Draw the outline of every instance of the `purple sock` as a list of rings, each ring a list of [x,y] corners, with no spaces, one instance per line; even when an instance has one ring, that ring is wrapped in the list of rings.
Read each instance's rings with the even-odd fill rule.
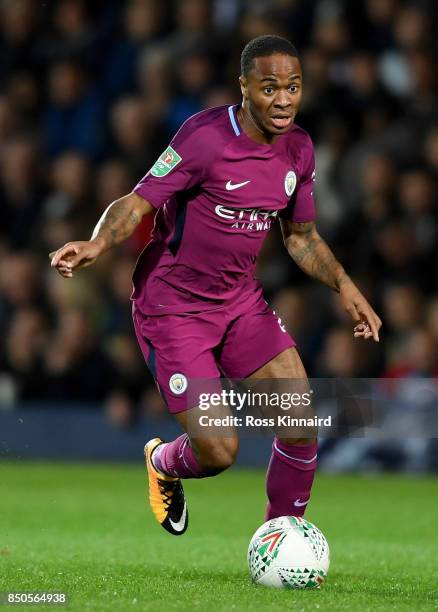
[[[275,437],[273,445],[273,450],[267,472],[267,486],[268,504],[266,514],[266,520],[282,516],[303,516],[307,503],[309,499],[317,463],[317,444],[297,445],[288,445]]]
[[[160,445],[153,454],[153,463],[158,470],[170,476],[174,476],[185,479],[192,478],[202,478],[207,476],[201,468],[195,456],[191,446],[189,437],[186,433],[174,440],[174,441]]]

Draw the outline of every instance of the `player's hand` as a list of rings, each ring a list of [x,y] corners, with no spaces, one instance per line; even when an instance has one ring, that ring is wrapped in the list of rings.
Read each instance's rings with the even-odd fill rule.
[[[56,251],[50,253],[49,257],[51,260],[51,267],[56,268],[60,275],[67,278],[73,277],[73,270],[80,268],[87,267],[94,263],[103,250],[102,244],[96,240],[78,241],[68,243]]]
[[[340,295],[343,308],[351,317],[356,324],[354,328],[354,337],[357,338],[361,337],[367,340],[372,337],[375,342],[379,342],[379,332],[382,322],[371,306],[351,280],[342,283],[340,287]]]

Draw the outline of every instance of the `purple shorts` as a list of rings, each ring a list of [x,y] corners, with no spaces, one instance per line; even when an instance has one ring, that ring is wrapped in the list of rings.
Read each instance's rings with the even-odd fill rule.
[[[191,379],[209,379],[213,382],[224,376],[231,379],[244,379],[287,348],[295,346],[295,342],[289,335],[279,319],[268,306],[260,288],[245,293],[225,306],[209,311],[183,314],[143,315],[133,301],[133,318],[136,335],[145,360],[171,413],[178,413],[195,407],[188,404],[187,391]]]

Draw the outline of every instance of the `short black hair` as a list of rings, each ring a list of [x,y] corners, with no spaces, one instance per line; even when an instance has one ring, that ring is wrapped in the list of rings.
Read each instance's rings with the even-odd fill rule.
[[[253,60],[258,57],[266,57],[278,53],[288,55],[294,57],[298,57],[298,52],[295,46],[287,39],[276,35],[263,35],[255,38],[248,42],[244,48],[241,55],[241,74],[246,77],[253,66]]]

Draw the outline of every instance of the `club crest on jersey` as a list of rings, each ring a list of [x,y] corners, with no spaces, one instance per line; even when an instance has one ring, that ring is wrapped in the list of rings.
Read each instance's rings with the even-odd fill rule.
[[[150,171],[151,174],[156,177],[162,177],[167,175],[176,165],[182,161],[182,159],[174,149],[170,145],[161,155],[152,167]]]
[[[170,377],[169,381],[169,385],[170,389],[174,394],[179,395],[185,392],[188,386],[188,382],[186,376],[180,373],[175,373]]]
[[[295,172],[291,170],[292,171],[288,171],[285,177],[284,184],[286,193],[289,198],[293,193],[296,186],[297,179],[296,176]]]

